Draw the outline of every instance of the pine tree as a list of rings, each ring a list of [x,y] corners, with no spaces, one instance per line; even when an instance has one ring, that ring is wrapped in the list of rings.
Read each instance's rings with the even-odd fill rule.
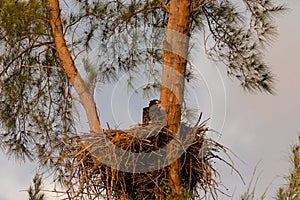
[[[279,188],[277,192],[277,195],[275,199],[280,200],[295,200],[300,198],[300,135],[299,138],[298,145],[296,145],[292,146],[292,154],[291,158],[292,168],[290,172],[290,175],[286,177],[288,184],[284,186]]]
[[[23,159],[27,158],[39,160],[41,166],[50,168],[58,175],[57,179],[62,182],[68,181],[69,186],[76,190],[73,180],[77,180],[80,187],[85,185],[79,172],[78,178],[70,175],[81,168],[73,163],[73,158],[66,155],[71,153],[67,147],[77,142],[76,124],[72,107],[74,99],[78,99],[85,111],[91,135],[96,135],[104,132],[100,122],[100,114],[94,99],[94,90],[97,83],[107,84],[117,79],[120,75],[125,74],[128,78],[128,85],[134,88],[135,79],[142,79],[141,72],[147,73],[147,83],[144,90],[159,89],[162,109],[167,113],[166,120],[167,133],[165,138],[173,138],[180,133],[185,86],[185,82],[192,70],[188,60],[190,46],[190,37],[202,32],[208,33],[205,39],[207,54],[211,59],[223,62],[229,75],[238,79],[245,90],[273,92],[273,76],[268,66],[264,63],[262,51],[276,33],[276,28],[273,24],[273,15],[284,10],[284,6],[277,6],[272,0],[243,0],[238,3],[228,0],[180,0],[110,1],[76,0],[67,1],[49,0],[14,1],[4,0],[0,2],[0,30],[1,34],[0,75],[0,97],[1,147],[11,156]],[[169,199],[182,199],[187,196],[192,198],[198,191],[194,186],[203,180],[188,179],[184,175],[181,159],[177,159],[166,167],[164,178],[154,185],[163,185],[163,197]],[[109,184],[114,181],[107,175],[104,186],[107,188],[106,195],[122,199],[142,198],[140,193],[135,195],[127,193],[121,194]],[[166,159],[170,161],[176,147],[171,145]],[[87,55],[97,52],[93,62]],[[117,170],[110,170],[112,174],[122,174]],[[216,157],[211,150],[207,157]],[[117,132],[118,138],[125,134]],[[96,189],[99,195],[104,191]],[[85,144],[79,148],[86,150]],[[209,179],[210,185],[216,185]],[[84,195],[90,195],[88,189]],[[121,185],[117,187],[124,189],[125,186]]]
[[[44,200],[45,198],[44,199],[44,195],[45,194],[41,193],[42,187],[41,189],[42,183],[42,177],[39,175],[37,173],[33,179],[33,186],[30,186],[28,191],[29,199],[30,200]]]

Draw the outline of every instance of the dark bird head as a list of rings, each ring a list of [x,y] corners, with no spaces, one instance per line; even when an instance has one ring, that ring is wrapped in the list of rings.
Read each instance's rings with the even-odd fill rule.
[[[162,102],[160,100],[156,99],[152,100],[151,100],[149,104],[149,108],[150,107],[154,105],[160,104]]]

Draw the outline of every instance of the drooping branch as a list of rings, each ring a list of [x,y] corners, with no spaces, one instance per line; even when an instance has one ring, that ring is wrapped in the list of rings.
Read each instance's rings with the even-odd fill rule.
[[[60,13],[59,0],[49,0],[50,23],[51,25],[57,53],[60,60],[61,60],[63,69],[78,95],[87,115],[88,122],[90,129],[90,131],[94,132],[99,133],[103,131],[101,127],[100,121],[97,113],[96,106],[91,94],[85,86],[84,82],[74,63],[74,62],[68,49],[64,38],[62,22],[61,23]]]

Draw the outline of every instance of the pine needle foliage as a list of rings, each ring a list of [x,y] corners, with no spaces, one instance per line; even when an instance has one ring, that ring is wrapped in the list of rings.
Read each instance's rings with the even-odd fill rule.
[[[105,174],[98,174],[104,168],[93,173],[94,167],[103,167],[92,162],[92,168],[79,168],[88,163],[86,152],[77,157],[72,154],[65,156],[70,148],[67,142],[75,140],[81,135],[75,131],[77,125],[74,119],[73,101],[76,97],[58,58],[49,20],[48,0],[35,0],[21,1],[1,0],[0,6],[0,147],[10,156],[20,160],[35,159],[39,161],[40,166],[53,171],[58,181],[73,189],[79,186],[79,196],[85,198],[93,188],[96,195],[101,196],[104,188],[108,197],[120,197],[120,191],[134,199],[147,199],[148,195],[156,194],[154,190],[143,194],[144,186],[141,183],[133,195],[124,185],[127,179],[134,180],[132,175],[112,176]],[[163,56],[163,47],[169,15],[170,0],[117,0],[113,1],[83,0],[60,1],[64,35],[69,50],[75,65],[83,71],[86,76],[87,87],[94,88],[96,83],[111,83],[124,74],[128,77],[128,85],[134,89],[136,80],[146,80],[145,91],[159,89]],[[273,92],[273,77],[268,66],[264,63],[262,51],[276,33],[276,28],[273,24],[273,16],[285,10],[284,6],[278,6],[273,0],[242,0],[238,1],[230,0],[211,0],[197,1],[191,0],[192,13],[190,17],[191,23],[189,36],[201,33],[205,34],[204,42],[209,58],[223,62],[229,76],[236,77],[241,83],[242,87],[251,91],[260,91]],[[202,139],[199,135],[194,150],[186,153],[182,161],[186,167],[182,173],[182,182],[186,184],[186,197],[192,199],[201,196],[197,193],[200,186],[206,192],[214,193],[213,189],[217,187],[212,174],[217,173],[211,166],[211,160],[202,160],[195,157],[202,147]],[[161,200],[168,191],[167,177],[162,176],[159,180],[152,181],[148,189],[153,187],[161,192]],[[211,152],[225,149],[221,146],[212,142]],[[188,81],[193,70],[191,65],[186,72]],[[94,181],[102,187],[84,184]],[[207,167],[204,171],[192,163]],[[121,183],[111,183],[116,176]],[[222,159],[215,154],[208,154],[214,158]],[[71,147],[81,151],[81,145]],[[187,168],[195,171],[196,177]],[[73,186],[74,180],[80,184]],[[123,173],[114,171],[118,175]]]
[[[28,192],[29,199],[27,200],[44,200],[45,198],[44,192],[43,194],[42,191],[42,177],[40,175],[36,174],[33,179],[33,186],[30,186]]]
[[[284,186],[279,188],[275,199],[278,200],[295,200],[300,199],[300,135],[299,138],[298,145],[293,145],[292,148],[292,153],[291,158],[292,168],[290,171],[290,175],[286,177],[287,185]]]
[[[271,199],[278,200],[298,200],[300,197],[300,135],[299,137],[299,142],[291,147],[292,153],[290,159],[292,166],[289,175],[285,177],[287,184],[283,185],[283,186],[278,188],[277,191],[276,196]],[[254,177],[255,173],[253,173],[253,176],[250,182],[250,184],[247,190],[239,199],[242,200],[250,200],[259,199],[263,200],[266,199],[266,193],[268,189],[268,187],[265,191],[260,197],[255,197],[256,182],[255,184],[252,191],[250,191],[251,184]]]
[[[274,16],[287,10],[283,5],[277,5],[273,0],[242,0],[238,1],[220,0],[204,1],[200,4],[196,1],[191,1],[191,6],[193,11],[191,17],[191,29],[189,37],[197,33],[205,33],[204,41],[205,47],[208,57],[215,61],[224,63],[227,69],[228,75],[235,78],[241,82],[242,87],[250,91],[257,91],[273,93],[274,78],[268,66],[264,61],[263,52],[266,46],[270,44],[276,35],[277,31],[274,22]],[[103,60],[102,56],[98,61],[100,64],[99,72],[102,79],[108,79],[111,74],[118,74],[118,71],[129,72],[129,80],[133,80],[133,78],[142,66],[142,71],[155,72],[160,69],[159,65],[162,61],[162,47],[165,35],[165,29],[167,24],[168,12],[165,8],[169,5],[169,1],[150,0],[144,1],[131,0],[129,1],[122,1],[118,0],[113,2],[107,1],[77,1],[77,5],[82,8],[82,12],[71,14],[69,19],[74,28],[77,21],[81,21],[87,24],[83,35],[78,41],[84,41],[84,47],[90,48],[95,40],[99,43],[99,52],[105,53],[107,60]],[[158,74],[153,73],[149,83],[152,87],[160,80],[157,76]],[[191,68],[186,74],[193,71]]]
[[[227,72],[229,76],[237,78],[241,83],[242,87],[250,91],[264,91],[269,93],[273,93],[273,76],[270,70],[263,60],[263,51],[265,46],[271,42],[276,33],[276,27],[273,22],[274,20],[273,15],[284,11],[286,7],[276,5],[272,0],[243,0],[238,3],[235,1],[204,1],[204,4],[195,14],[199,21],[204,26],[200,26],[196,23],[194,28],[200,28],[200,30],[208,32],[205,39],[208,56],[214,60],[223,62],[227,68]],[[240,7],[246,7],[243,13]]]
[[[0,147],[10,156],[19,160],[32,159],[40,160],[46,156],[50,152],[58,152],[52,148],[55,143],[65,137],[71,134],[73,125],[71,112],[72,102],[70,85],[65,75],[61,69],[53,44],[53,39],[51,35],[51,30],[48,21],[47,1],[29,0],[31,1],[12,1],[8,0],[0,2],[0,80],[0,128],[1,132],[0,136],[1,142]]]

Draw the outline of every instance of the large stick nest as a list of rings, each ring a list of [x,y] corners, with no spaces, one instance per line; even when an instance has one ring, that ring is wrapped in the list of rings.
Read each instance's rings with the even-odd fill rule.
[[[148,124],[147,126],[143,125],[139,125],[128,130],[105,130],[103,134],[88,134],[88,136],[76,137],[63,141],[64,149],[61,153],[57,163],[61,170],[63,170],[59,177],[68,188],[68,194],[70,199],[112,199],[166,199],[166,196],[171,192],[168,179],[169,165],[178,159],[180,163],[180,176],[182,184],[184,187],[184,194],[187,199],[200,199],[208,193],[215,195],[216,183],[215,179],[217,175],[212,165],[212,159],[219,157],[214,153],[220,150],[225,150],[224,147],[213,141],[205,138],[205,132],[208,130],[204,124],[194,127],[183,124],[180,129],[181,130],[176,136],[168,130],[168,127],[160,124]]]

